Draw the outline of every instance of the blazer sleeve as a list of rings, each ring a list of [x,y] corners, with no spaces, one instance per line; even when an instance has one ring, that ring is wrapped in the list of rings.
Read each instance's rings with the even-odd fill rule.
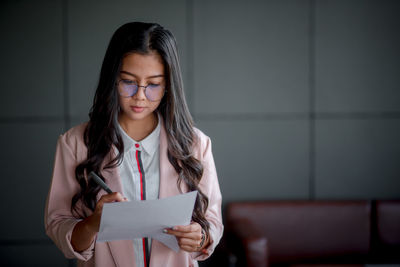
[[[79,186],[75,179],[75,169],[77,165],[77,160],[76,155],[71,148],[72,146],[68,145],[67,134],[64,134],[59,137],[57,145],[51,183],[46,203],[44,221],[46,234],[51,238],[58,248],[62,251],[66,258],[76,258],[80,260],[87,261],[93,256],[94,250],[94,240],[88,249],[79,253],[74,250],[71,243],[72,232],[75,226],[80,220],[73,216],[70,209],[72,197],[79,190]]]
[[[199,186],[203,193],[207,195],[208,199],[209,199],[208,206],[205,216],[210,224],[210,244],[205,249],[205,253],[201,252],[196,252],[192,253],[192,258],[196,260],[204,260],[208,258],[213,252],[215,248],[219,242],[222,236],[224,227],[222,223],[221,206],[222,198],[221,194],[215,165],[212,153],[211,141],[210,138],[202,134],[201,141],[202,153],[203,176],[200,182]]]

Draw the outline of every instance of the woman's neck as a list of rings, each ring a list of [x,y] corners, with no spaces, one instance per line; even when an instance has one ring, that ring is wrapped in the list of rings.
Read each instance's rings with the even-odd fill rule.
[[[136,141],[140,141],[147,137],[156,127],[158,123],[158,115],[153,112],[151,115],[142,120],[131,120],[128,118],[122,115],[118,118],[119,123],[123,129],[132,139]]]

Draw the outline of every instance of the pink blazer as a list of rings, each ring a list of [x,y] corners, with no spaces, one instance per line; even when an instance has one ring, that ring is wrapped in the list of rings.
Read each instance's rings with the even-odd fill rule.
[[[78,258],[78,266],[131,267],[135,265],[132,241],[126,240],[98,243],[94,241],[88,249],[79,253],[72,248],[71,237],[74,226],[79,220],[71,215],[70,206],[72,197],[80,188],[75,179],[75,167],[86,158],[87,150],[83,140],[83,134],[86,124],[80,124],[59,137],[56,152],[51,184],[46,203],[45,214],[45,225],[46,233],[54,242],[67,258]],[[190,253],[183,251],[175,252],[156,240],[152,240],[150,264],[151,267],[168,266],[198,266],[197,260],[203,260],[209,257],[222,236],[223,228],[221,216],[221,195],[211,148],[211,140],[199,130],[194,129],[198,137],[193,150],[194,156],[202,162],[204,171],[200,184],[200,189],[209,197],[209,205],[205,216],[210,223],[210,237],[212,242],[207,249],[207,253]],[[177,185],[178,174],[170,163],[167,157],[167,141],[165,129],[162,122],[160,136],[160,178],[159,199],[180,194]],[[122,186],[117,168],[102,171],[102,173],[108,185],[114,192],[122,192]],[[89,214],[93,213],[85,207],[78,207]],[[185,184],[181,183],[183,193],[188,191]],[[102,189],[98,195],[98,199],[105,193]],[[109,158],[113,157],[110,152]]]

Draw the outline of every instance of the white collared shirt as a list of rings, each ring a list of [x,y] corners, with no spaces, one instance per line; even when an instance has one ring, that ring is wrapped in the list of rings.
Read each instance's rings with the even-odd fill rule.
[[[159,194],[159,182],[160,178],[159,169],[159,148],[160,124],[161,116],[158,116],[158,123],[156,127],[146,138],[139,142],[134,140],[125,132],[119,124],[118,125],[124,145],[124,154],[121,165],[119,165],[118,169],[121,179],[123,194],[129,200],[141,200],[140,177],[139,166],[136,156],[136,150],[141,151],[141,158],[144,171],[146,196],[146,200],[157,199]],[[143,247],[142,238],[133,239],[133,244],[136,263],[137,267],[145,266],[143,252]],[[151,245],[151,239],[149,239],[149,252]]]

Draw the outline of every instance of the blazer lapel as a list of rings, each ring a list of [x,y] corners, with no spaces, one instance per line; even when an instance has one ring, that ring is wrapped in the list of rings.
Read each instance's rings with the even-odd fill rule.
[[[159,199],[180,194],[177,184],[178,178],[178,174],[175,170],[171,163],[169,162],[167,154],[168,150],[168,142],[163,120],[161,120],[160,139],[160,176]],[[184,184],[184,182],[181,183]]]

